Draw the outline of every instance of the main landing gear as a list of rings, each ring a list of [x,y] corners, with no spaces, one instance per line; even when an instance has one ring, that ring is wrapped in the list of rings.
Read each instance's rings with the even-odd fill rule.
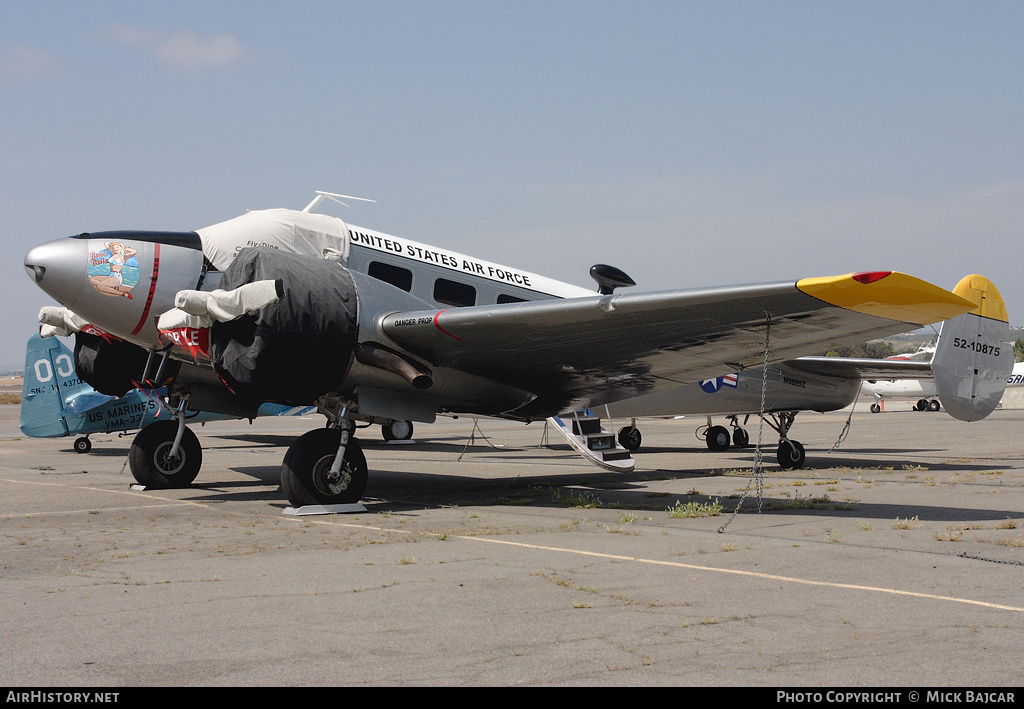
[[[413,434],[413,422],[405,420],[394,420],[381,426],[382,435],[385,441],[403,441],[411,439]]]
[[[920,411],[937,412],[941,410],[941,402],[937,399],[921,398],[913,406],[913,411]],[[882,411],[884,407],[884,401],[880,395],[875,394],[875,401],[870,407],[871,413],[878,413]]]
[[[779,433],[780,440],[777,451],[777,461],[783,469],[798,469],[804,465],[806,457],[805,449],[801,443],[788,437],[788,432],[795,420],[796,412],[780,412],[766,415],[765,422]],[[709,450],[717,452],[728,450],[730,446],[741,448],[750,446],[749,433],[740,425],[737,415],[729,415],[728,419],[732,428],[732,432],[725,426],[713,424],[709,416],[707,425],[697,430],[698,439],[703,437]],[[619,430],[618,435],[618,443],[631,452],[639,449],[642,438],[634,418],[630,425]],[[744,420],[744,425],[749,418],[749,414]]]
[[[765,415],[764,422],[778,432],[780,438],[777,453],[777,463],[784,469],[798,469],[804,465],[806,457],[804,446],[799,442],[788,437],[788,433],[795,420],[796,412],[779,412]],[[729,430],[724,426],[712,425],[709,417],[705,435],[706,444],[710,450],[718,452],[728,450],[730,443]],[[749,436],[744,428],[739,425],[737,415],[728,416],[733,429],[731,439],[733,447],[749,447]]]
[[[137,482],[149,488],[180,488],[189,486],[198,475],[202,462],[202,447],[197,437],[184,423],[185,405],[183,401],[176,420],[158,421],[144,428],[135,436],[129,452],[129,466]]]
[[[633,418],[630,425],[619,430],[617,437],[618,443],[627,450],[634,451],[640,448],[642,441],[642,436],[636,425],[636,419]]]
[[[801,443],[788,437],[788,432],[794,423],[797,412],[780,412],[769,414],[770,418],[764,421],[779,433],[780,439],[777,451],[777,463],[784,469],[797,469],[803,467],[806,457],[805,449]]]
[[[351,436],[355,427],[352,419],[346,419],[344,407],[341,413],[334,418],[332,428],[315,429],[305,434],[295,441],[286,453],[282,466],[281,487],[290,504],[295,507],[353,503],[358,502],[366,488],[368,481],[368,466],[359,442]]]
[[[698,430],[697,434],[700,438],[702,433],[709,450],[719,452],[727,450],[731,445],[738,448],[746,448],[749,444],[749,435],[743,427],[739,424],[737,415],[731,415],[727,417],[733,430],[731,434],[725,426],[713,425],[709,415],[706,428]]]

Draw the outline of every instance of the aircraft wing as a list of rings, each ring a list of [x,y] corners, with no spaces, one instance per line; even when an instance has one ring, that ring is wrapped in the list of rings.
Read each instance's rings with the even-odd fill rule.
[[[825,357],[802,357],[787,363],[790,367],[812,374],[824,376],[833,376],[870,381],[886,381],[904,379],[930,379],[935,376],[930,361],[921,361],[888,359]]]
[[[530,392],[537,397],[517,414],[572,410],[644,394],[763,364],[767,337],[769,363],[788,360],[819,351],[829,344],[859,343],[959,315],[975,307],[969,301],[917,278],[891,271],[768,284],[629,295],[611,295],[439,310],[392,313],[378,321],[381,332],[433,366],[449,367]]]

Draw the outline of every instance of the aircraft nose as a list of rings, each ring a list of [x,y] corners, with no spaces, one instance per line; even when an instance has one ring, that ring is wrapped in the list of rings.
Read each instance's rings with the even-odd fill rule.
[[[69,238],[52,241],[32,248],[25,257],[24,264],[27,274],[41,289],[63,305],[71,307],[77,298],[86,279],[87,245],[82,241]]]

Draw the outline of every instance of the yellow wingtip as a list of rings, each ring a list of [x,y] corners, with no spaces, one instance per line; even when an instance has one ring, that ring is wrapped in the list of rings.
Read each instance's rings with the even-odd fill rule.
[[[897,272],[881,271],[820,278],[801,279],[796,285],[799,290],[830,304],[857,312],[916,325],[927,325],[961,315],[980,306],[975,302],[910,275]]]
[[[976,274],[972,274],[963,278],[953,290],[955,294],[973,303],[976,307],[972,312],[986,318],[997,320],[1008,323],[1008,316],[1005,303],[1000,293],[991,280],[984,276]]]

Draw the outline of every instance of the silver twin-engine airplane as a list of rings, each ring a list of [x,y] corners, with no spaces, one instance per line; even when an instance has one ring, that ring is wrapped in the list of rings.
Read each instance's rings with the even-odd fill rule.
[[[25,268],[34,282],[63,306],[40,314],[47,332],[76,333],[76,374],[97,389],[165,386],[179,425],[159,437],[140,433],[133,444],[132,474],[146,486],[187,486],[198,474],[202,453],[185,423],[186,408],[248,418],[264,403],[317,406],[330,425],[299,436],[283,458],[281,484],[290,503],[296,506],[359,501],[368,481],[367,465],[358,441],[351,435],[357,420],[433,421],[438,414],[491,416],[528,422],[590,410],[609,404],[819,352],[831,344],[853,344],[952,318],[977,309],[973,301],[908,275],[883,271],[762,284],[633,294],[613,292],[633,281],[616,269],[595,266],[598,294],[533,274],[355,226],[313,211],[324,193],[304,210],[263,209],[193,232],[121,231],[83,234],[42,244],[25,255]],[[581,418],[578,432],[595,451],[606,447]]]

